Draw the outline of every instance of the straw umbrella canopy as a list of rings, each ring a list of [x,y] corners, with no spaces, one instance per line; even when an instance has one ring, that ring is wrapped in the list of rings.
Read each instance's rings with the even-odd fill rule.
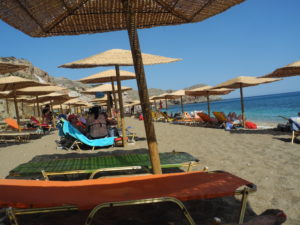
[[[15,90],[17,95],[22,95],[35,96],[36,98],[37,108],[39,118],[40,116],[39,100],[39,96],[42,95],[46,95],[51,93],[65,90],[65,88],[57,86],[52,86],[50,85],[46,86],[41,87],[41,86],[23,88]]]
[[[66,101],[67,100],[71,99],[70,98],[68,94],[56,92],[54,92],[49,94],[38,96],[38,99],[39,103],[46,102],[50,101],[49,102],[53,111],[53,109],[54,105],[59,105]]]
[[[115,75],[118,87],[121,87],[122,74],[119,68],[121,66],[133,66],[134,64],[132,54],[132,52],[128,50],[118,49],[112,49],[102,53],[83,59],[73,62],[65,64],[59,67],[70,68],[89,68],[103,66],[115,66]],[[182,59],[170,58],[166,57],[149,54],[141,53],[142,60],[144,65],[152,65],[157,64],[168,63],[178,61]],[[126,135],[124,117],[124,112],[121,92],[118,92],[119,98],[120,111],[122,127],[123,141],[123,146],[127,145],[126,144],[125,139]],[[144,116],[147,118],[149,115]],[[152,123],[152,118],[150,122]],[[146,127],[149,125],[147,123]],[[144,122],[146,123],[147,119]],[[146,87],[143,88],[146,89]],[[145,113],[148,114],[148,112]]]
[[[69,110],[71,110],[71,106],[73,106],[74,107],[74,111],[75,111],[75,107],[86,106],[87,107],[92,105],[86,101],[83,100],[79,98],[73,98],[68,100],[64,102],[63,101],[63,105],[67,105],[69,106]]]
[[[215,89],[214,90],[212,86],[203,86],[203,87],[187,90],[185,91],[186,95],[193,96],[206,96],[207,100],[208,115],[210,116],[210,101],[209,96],[212,95],[224,95],[228,94],[233,91],[233,89],[223,88]]]
[[[15,63],[7,62],[0,62],[0,74],[10,73],[18,71],[24,69],[28,67],[27,65]]]
[[[268,78],[261,78],[246,76],[241,76],[237,77],[222,83],[213,87],[214,89],[223,88],[227,88],[240,89],[240,95],[241,103],[242,115],[243,125],[245,128],[245,114],[244,109],[243,92],[243,88],[245,87],[254,86],[262,84],[269,83],[281,80],[282,79]]]
[[[54,104],[53,109],[57,110],[55,109],[64,110],[65,110],[69,108],[69,106],[64,104],[59,104],[61,105],[55,105]]]
[[[192,1],[184,0],[185,1],[171,0],[167,1],[157,0],[142,1],[138,0],[119,0],[103,1],[83,0],[63,2],[64,1],[49,1],[31,0],[29,4],[21,4],[17,1],[3,0],[0,10],[0,18],[7,23],[33,37],[42,37],[62,35],[73,35],[114,31],[119,30],[127,30],[129,38],[137,81],[143,114],[147,139],[153,171],[156,174],[161,173],[160,161],[159,157],[156,137],[154,127],[152,121],[148,94],[142,57],[138,37],[137,28],[147,28],[160,26],[199,22],[223,12],[235,5],[245,0],[232,0],[228,1],[224,0],[213,1],[201,0]]]
[[[89,84],[98,83],[106,83],[114,81],[118,80],[117,79],[115,70],[108,70],[101,72],[78,80],[79,81],[83,83]],[[128,71],[122,70],[120,70],[120,78],[121,80],[125,80],[136,79],[136,77],[134,73]]]
[[[177,90],[177,91],[170,93],[166,95],[166,98],[171,99],[175,99],[180,98],[181,102],[181,105],[182,113],[184,113],[183,102],[183,96],[185,96],[185,90]]]
[[[99,92],[103,92],[108,93],[113,92],[113,89],[111,85],[107,84],[102,84],[104,85],[95,86],[97,87],[90,88],[86,90],[81,92],[81,93],[88,94],[95,94]],[[128,91],[133,89],[130,87],[122,86],[120,90],[124,92],[124,91]],[[116,85],[115,84],[114,87],[115,93],[117,89]]]
[[[0,80],[0,91],[12,91],[11,94],[13,95],[15,108],[17,120],[17,122],[20,126],[20,121],[19,112],[17,104],[16,96],[18,95],[16,92],[17,89],[26,87],[39,86],[44,86],[45,84],[40,83],[36,81],[23,78],[15,76],[10,76],[6,77],[1,77]]]
[[[105,103],[109,100],[108,99],[107,93],[104,97],[100,98],[95,98],[89,101],[89,102],[98,103]]]
[[[165,100],[166,108],[167,110],[168,106],[167,101],[167,97],[166,96],[171,93],[163,93],[163,94],[156,96],[154,96],[150,97],[150,100],[154,100],[156,106],[156,100]]]
[[[96,83],[104,83],[111,82],[115,104],[116,110],[117,108],[117,99],[115,94],[115,90],[114,81],[117,81],[116,71],[114,70],[107,70],[102,72],[77,80],[83,83],[91,84]],[[120,80],[125,80],[136,79],[136,77],[134,73],[127,71],[124,70],[120,70]],[[65,66],[60,66],[63,67]]]
[[[277,78],[284,77],[295,76],[299,76],[300,74],[300,61],[298,61],[291,63],[286,66],[279,68],[275,70],[271,73],[261,77],[265,78]]]

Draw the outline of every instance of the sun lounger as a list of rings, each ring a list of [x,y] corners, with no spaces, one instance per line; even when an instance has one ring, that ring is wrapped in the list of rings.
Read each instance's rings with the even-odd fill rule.
[[[219,112],[213,112],[213,113],[215,117],[218,121],[220,124],[227,122],[228,120],[223,113]]]
[[[30,120],[38,127],[42,128],[43,129],[49,131],[51,130],[52,126],[48,124],[41,124],[35,117],[31,116]]]
[[[189,113],[185,112],[183,113],[183,118],[174,119],[172,123],[174,124],[187,125],[192,126],[196,126],[204,124],[204,122],[200,117],[196,118],[192,117]]]
[[[211,117],[207,114],[202,112],[197,113],[197,115],[205,122],[206,126],[217,127],[221,126],[220,125],[216,119]]]
[[[0,132],[0,143],[6,143],[4,144],[11,143],[24,143],[29,141],[30,137],[30,133],[26,132]]]
[[[178,204],[183,210],[191,224],[195,223],[185,207],[179,202],[191,200],[209,199],[242,194],[241,209],[239,223],[242,223],[247,204],[247,197],[249,193],[256,190],[256,186],[250,182],[229,173],[220,171],[216,172],[198,172],[176,173],[157,175],[149,175],[111,178],[90,180],[74,181],[67,182],[63,181],[16,180],[8,179],[0,179],[0,208],[8,207],[7,213],[13,224],[17,224],[17,220],[16,215],[34,213],[46,213],[58,211],[81,210],[92,210],[85,224],[91,224],[94,214],[100,209],[107,207],[116,207],[122,205],[127,205],[145,203],[154,203],[158,201],[172,201]]]
[[[71,146],[70,149],[71,149],[75,146],[77,146],[78,149],[81,150],[80,145],[82,143],[88,146],[92,147],[92,150],[95,150],[96,147],[104,147],[113,146],[115,137],[108,137],[97,139],[89,139],[74,127],[67,121],[65,120],[63,120],[63,127],[62,125],[63,132],[65,135],[69,135],[73,137],[75,140]]]
[[[16,120],[11,118],[5,118],[4,121],[10,128],[17,130],[28,131],[33,131],[37,129],[35,128],[21,128],[18,124]]]
[[[148,153],[123,153],[121,154],[114,154],[98,156],[84,157],[59,159],[45,160],[30,162],[22,164],[10,171],[9,176],[11,178],[21,178],[38,179],[43,175],[44,179],[49,179],[49,176],[57,175],[76,174],[90,174],[89,178],[93,179],[96,174],[103,172],[129,170],[135,169],[136,170],[146,169],[150,173],[151,165]],[[161,164],[162,168],[174,168],[185,167],[187,171],[190,171],[192,167],[199,164],[199,160],[188,153],[182,152],[167,152],[165,153],[160,153]]]

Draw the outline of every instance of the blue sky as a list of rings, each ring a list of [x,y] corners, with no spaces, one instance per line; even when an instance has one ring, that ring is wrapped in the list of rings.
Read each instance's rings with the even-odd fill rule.
[[[175,89],[182,89],[200,83],[211,85],[215,85],[237,76],[260,76],[300,59],[300,12],[300,0],[246,0],[245,2],[223,13],[202,22],[175,26],[169,26],[138,30],[142,52],[183,59],[182,61],[174,63],[149,66],[145,66],[148,88]],[[62,64],[84,58],[111,49],[130,49],[126,31],[113,32],[97,34],[43,38],[32,38],[0,21],[0,41],[1,45],[0,52],[1,57],[13,56],[17,58],[24,58],[30,61],[36,66],[57,77],[65,77],[75,80],[112,68],[108,67],[102,67],[91,69],[68,69],[56,68]],[[296,91],[300,91],[300,76],[283,79],[283,81],[244,89],[244,96],[251,96]],[[136,81],[125,81],[121,84],[136,88]],[[239,97],[239,91],[234,91],[225,98]],[[123,70],[134,71],[132,67],[122,67]]]

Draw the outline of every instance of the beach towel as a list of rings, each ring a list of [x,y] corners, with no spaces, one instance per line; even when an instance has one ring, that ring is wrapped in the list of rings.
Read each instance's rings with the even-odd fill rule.
[[[300,117],[291,117],[289,120],[289,121],[292,125],[292,129],[295,131],[300,131]]]
[[[63,130],[64,134],[68,134],[74,138],[85,144],[89,146],[96,147],[110,146],[114,144],[114,141],[115,137],[108,137],[97,139],[92,139],[94,140],[89,139],[78,130],[69,123],[68,121],[64,120],[63,123]]]
[[[249,129],[257,129],[257,125],[255,123],[248,121],[245,122],[245,127]]]

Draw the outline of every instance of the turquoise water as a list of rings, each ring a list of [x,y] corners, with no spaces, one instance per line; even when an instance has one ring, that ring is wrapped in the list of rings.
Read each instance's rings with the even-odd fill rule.
[[[297,113],[300,112],[300,92],[293,92],[289,93],[285,93],[268,95],[248,97],[244,97],[245,113],[247,120],[255,122],[278,123],[286,122],[285,120],[279,117],[279,115],[287,117],[297,116]],[[227,114],[230,112],[236,112],[238,115],[241,114],[241,105],[240,98],[236,98],[232,99],[227,99],[219,101],[210,102],[211,112],[216,111],[222,111]],[[190,112],[196,110],[202,110],[207,112],[207,102],[202,102],[204,103],[186,104],[184,106],[184,111]],[[168,108],[168,113],[172,113],[181,112],[181,105],[173,105]]]

